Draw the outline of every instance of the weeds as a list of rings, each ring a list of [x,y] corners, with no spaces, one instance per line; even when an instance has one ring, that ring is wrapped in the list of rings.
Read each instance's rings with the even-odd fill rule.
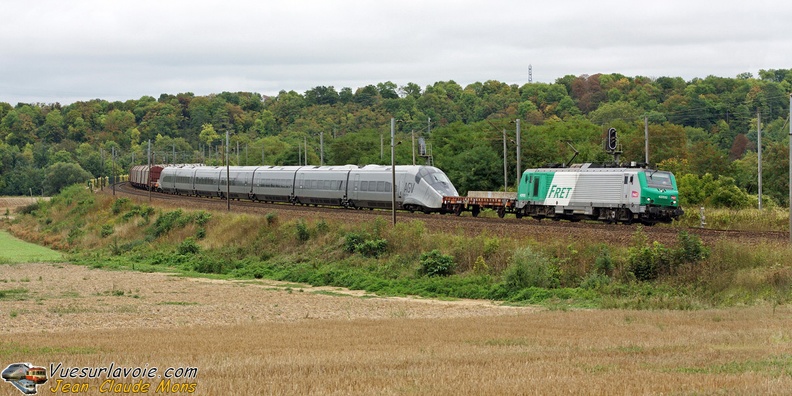
[[[572,306],[693,309],[709,305],[729,305],[765,301],[778,305],[788,303],[792,284],[792,251],[772,246],[747,247],[726,241],[706,247],[696,235],[680,230],[675,243],[668,246],[649,239],[640,228],[627,248],[586,241],[571,243],[567,240],[541,242],[515,236],[469,235],[431,231],[423,221],[402,222],[391,228],[382,217],[360,227],[333,221],[297,219],[282,223],[275,212],[264,216],[265,223],[250,215],[229,215],[202,211],[162,210],[123,199],[93,196],[81,190],[67,190],[47,203],[38,204],[12,226],[14,231],[53,245],[66,242],[76,250],[72,260],[94,267],[129,268],[145,271],[170,271],[227,277],[262,278],[355,288],[381,294],[406,294],[437,297],[496,299],[520,304],[541,303],[556,309]]]

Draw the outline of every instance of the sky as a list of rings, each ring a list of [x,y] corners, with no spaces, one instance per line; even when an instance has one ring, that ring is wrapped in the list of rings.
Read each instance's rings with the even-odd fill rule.
[[[462,85],[490,80],[521,85],[529,82],[529,66],[533,83],[551,83],[562,76],[618,73],[628,76],[703,78],[708,76],[733,77],[746,72],[758,77],[759,69],[792,69],[792,0],[719,1],[681,0],[650,1],[606,0],[560,0],[539,2],[532,0],[449,1],[415,0],[220,0],[0,0],[0,103],[68,103],[99,98],[111,101],[189,92],[199,95],[243,91],[275,96],[282,90],[301,93],[318,86],[357,88],[390,80],[401,87],[411,82],[422,87],[450,79]]]

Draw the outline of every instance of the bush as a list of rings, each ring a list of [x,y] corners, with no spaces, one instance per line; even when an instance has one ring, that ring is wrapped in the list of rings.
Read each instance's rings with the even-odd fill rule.
[[[126,208],[127,204],[131,201],[127,198],[118,198],[120,199],[115,200],[111,208],[112,214],[116,215],[120,214],[122,210]]]
[[[611,258],[609,250],[603,246],[601,250],[599,255],[595,260],[594,268],[596,273],[601,274],[608,275],[612,275],[614,267],[613,259]]]
[[[364,242],[360,243],[355,246],[355,251],[366,257],[378,257],[386,252],[387,246],[387,240],[383,239],[377,239],[373,240],[365,240]]]
[[[114,229],[113,225],[109,224],[104,224],[101,229],[101,233],[100,234],[102,238],[106,238],[114,233]]]
[[[684,230],[681,230],[678,234],[678,247],[675,255],[678,260],[685,263],[694,263],[707,258],[709,251],[702,243],[699,237],[695,234],[691,234]]]
[[[196,254],[200,252],[200,247],[193,238],[187,238],[178,246],[177,250],[179,254],[184,255],[192,254]]]
[[[421,254],[420,259],[420,272],[422,275],[433,276],[447,276],[452,274],[456,265],[452,256],[443,254],[439,250],[435,249],[430,252]]]
[[[344,250],[349,253],[355,253],[357,250],[357,246],[365,241],[365,236],[358,233],[350,232],[345,235]]]
[[[503,284],[507,291],[512,292],[531,287],[546,288],[546,289],[559,287],[560,283],[559,279],[560,273],[557,267],[550,262],[550,260],[538,252],[534,252],[529,247],[516,250],[512,258],[512,262],[503,273]]]
[[[297,237],[299,241],[304,242],[309,240],[310,238],[310,234],[307,227],[306,223],[302,220],[301,220],[296,223],[296,225]]]

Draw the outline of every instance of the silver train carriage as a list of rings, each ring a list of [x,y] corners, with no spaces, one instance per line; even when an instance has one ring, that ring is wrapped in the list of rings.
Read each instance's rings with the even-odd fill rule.
[[[374,165],[363,166],[346,165],[342,166],[238,166],[230,167],[230,183],[226,186],[226,167],[182,166],[164,168],[159,179],[159,189],[165,193],[218,197],[225,197],[227,189],[230,198],[270,202],[283,202],[307,205],[327,205],[357,208],[390,208],[392,199],[392,172],[390,166]],[[413,211],[437,212],[442,210],[442,196],[457,196],[458,192],[448,178],[440,169],[429,166],[396,166],[396,208]]]

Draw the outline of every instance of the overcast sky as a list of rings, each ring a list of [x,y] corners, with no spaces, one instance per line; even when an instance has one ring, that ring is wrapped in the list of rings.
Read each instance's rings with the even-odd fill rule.
[[[534,82],[550,83],[567,74],[620,73],[629,76],[700,78],[710,75],[732,77],[747,71],[757,77],[759,69],[792,69],[792,0],[722,1],[670,0],[654,1],[600,0],[540,1],[524,0],[461,1],[243,0],[207,1],[203,0],[0,0],[0,101],[14,105],[18,102],[68,103],[95,98],[117,100],[191,92],[200,95],[230,91],[251,91],[273,96],[282,90],[302,92],[317,86],[333,86],[338,90],[391,81],[401,86],[411,81],[423,87],[438,81],[454,80],[461,85],[492,80],[521,85],[527,82],[530,64]]]

